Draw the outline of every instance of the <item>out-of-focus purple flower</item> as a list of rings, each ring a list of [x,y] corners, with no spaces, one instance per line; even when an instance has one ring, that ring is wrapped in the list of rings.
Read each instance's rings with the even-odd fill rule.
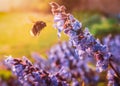
[[[89,58],[86,58],[84,57],[88,55],[82,55],[84,59],[85,60],[81,60],[77,54],[75,53],[75,49],[72,45],[71,42],[62,42],[58,44],[57,44],[51,48],[49,52],[48,53],[48,64],[49,62],[51,66],[49,67],[51,67],[49,71],[55,71],[57,72],[58,70],[58,75],[59,75],[63,76],[60,78],[67,80],[67,82],[74,83],[73,79],[75,79],[77,83],[78,82],[80,86],[81,84],[81,80],[83,80],[85,84],[91,83],[91,84],[95,83],[94,84],[98,81],[98,78],[95,77],[99,77],[95,71],[88,67],[87,63],[91,61]],[[80,81],[77,80],[79,80],[80,78]],[[92,77],[91,75],[92,73]]]
[[[120,55],[120,35],[115,35],[117,36],[112,37],[112,35],[108,35],[108,36],[103,38],[103,43],[108,46],[109,51],[111,52],[112,56],[111,57],[113,58],[110,58],[110,65],[112,68],[113,69],[109,69],[107,74],[108,82],[108,86],[119,86],[120,84],[120,59],[119,61]]]
[[[108,46],[109,51],[111,52],[113,57],[111,59],[116,63],[119,65],[120,65],[120,58],[119,60],[120,56],[120,35],[116,35],[115,37],[112,37],[112,35],[108,35],[108,36],[103,38],[103,43]]]
[[[111,69],[109,71],[108,69],[107,76],[108,82],[108,86],[120,86],[120,82],[118,77],[116,76],[114,71]]]
[[[60,74],[58,78],[57,74],[56,75],[52,75],[44,70],[40,69],[37,68],[33,66],[31,62],[25,57],[22,58],[24,59],[15,59],[10,56],[5,60],[6,65],[11,65],[10,67],[13,72],[18,78],[20,82],[23,86],[67,86],[69,85],[65,82],[67,81],[63,81],[59,79],[60,76],[61,78]],[[54,83],[53,77],[56,77],[56,81],[57,85],[55,84]]]

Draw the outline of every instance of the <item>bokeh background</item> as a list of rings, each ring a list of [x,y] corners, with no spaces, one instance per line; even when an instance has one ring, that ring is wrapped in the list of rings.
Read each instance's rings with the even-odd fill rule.
[[[0,0],[0,60],[4,60],[5,56],[12,55],[13,57],[17,57],[26,56],[29,58],[31,57],[31,53],[33,52],[37,52],[41,54],[42,56],[46,57],[46,53],[52,45],[64,40],[68,40],[68,37],[62,33],[63,34],[61,38],[59,40],[57,36],[56,32],[58,31],[53,28],[53,17],[50,10],[49,2],[53,1],[57,2],[62,5],[65,5],[67,9],[67,12],[69,12],[73,14],[78,20],[82,22],[83,26],[84,27],[88,27],[91,33],[97,38],[101,39],[105,36],[109,34],[116,35],[116,34],[120,34],[120,0]],[[45,21],[47,25],[41,32],[39,36],[34,37],[30,35],[30,31],[35,22],[40,20]],[[5,78],[9,77],[10,73],[4,69],[6,68],[0,66],[0,76]],[[5,70],[4,71],[1,71],[1,70]]]

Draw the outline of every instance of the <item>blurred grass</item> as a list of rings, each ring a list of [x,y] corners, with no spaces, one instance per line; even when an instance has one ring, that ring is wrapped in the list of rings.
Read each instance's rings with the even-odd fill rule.
[[[87,27],[88,27],[91,33],[97,38],[101,39],[105,36],[110,34],[115,35],[120,34],[120,22],[114,17],[105,17],[105,15],[100,13],[94,12],[88,12],[90,11],[86,12],[79,12],[75,11],[74,13],[73,11],[74,16],[79,20],[81,21],[84,28]]]
[[[20,57],[25,55],[25,56],[29,57],[31,52],[38,52],[43,55],[45,56],[46,51],[54,44],[58,42],[58,38],[56,32],[58,30],[53,29],[53,20],[51,15],[45,14],[31,13],[27,13],[13,12],[15,13],[9,12],[11,13],[0,13],[0,56],[1,58],[5,56],[6,55],[11,55],[15,57]],[[47,26],[47,27],[42,30],[39,36],[35,37],[32,37],[29,32],[32,27],[34,23],[32,23],[38,20],[42,20],[46,22]],[[66,38],[68,37],[63,34],[62,38],[60,39],[64,40],[68,39]],[[32,17],[33,19],[30,18]]]

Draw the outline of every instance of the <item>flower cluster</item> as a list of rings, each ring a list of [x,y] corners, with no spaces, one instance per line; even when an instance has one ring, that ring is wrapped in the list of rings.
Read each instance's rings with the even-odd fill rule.
[[[99,76],[97,72],[95,72],[95,70],[89,67],[87,63],[92,61],[92,60],[88,58],[84,59],[84,61],[79,58],[77,54],[76,56],[75,50],[71,43],[69,42],[62,42],[52,47],[48,53],[48,59],[43,59],[40,55],[36,53],[32,53],[32,56],[35,61],[33,65],[25,56],[22,60],[20,59],[13,59],[10,55],[5,61],[7,67],[11,69],[13,73],[14,74],[18,77],[18,81],[20,81],[21,85],[26,86],[62,86],[81,86],[83,83],[87,85],[88,84],[91,86],[97,84],[98,80],[99,80]]]
[[[97,61],[96,66],[97,66],[97,70],[101,72],[104,70],[106,70],[108,66],[108,60],[110,57],[111,56],[107,49],[108,48],[104,45],[103,45],[91,35],[87,28],[83,31],[82,28],[82,24],[69,13],[66,13],[65,11],[65,7],[63,6],[59,6],[57,3],[53,2],[51,3],[50,4],[52,8],[52,12],[54,16],[54,25],[56,29],[57,27],[58,31],[58,36],[60,36],[60,32],[63,31],[69,36],[70,40],[73,45],[74,46],[76,47],[76,51],[80,57],[81,59],[81,55],[82,57],[84,53],[90,54],[88,55],[91,57],[95,57]]]
[[[76,53],[75,54],[75,50],[74,48],[70,42],[64,42],[60,43],[52,47],[48,53],[48,60],[43,60],[39,55],[34,53],[33,55],[32,53],[32,57],[36,60],[37,65],[40,65],[37,67],[45,69],[48,71],[53,73],[54,72],[58,72],[62,77],[60,78],[62,78],[68,82],[69,83],[76,84],[74,83],[78,84],[78,86],[82,84],[83,81],[86,84],[90,83],[88,84],[94,85],[99,79],[99,77],[97,73],[93,69],[89,67],[87,63],[92,61],[91,59],[87,58],[84,59],[84,61],[80,59]],[[42,65],[45,64],[46,64],[46,66]],[[73,85],[71,86],[75,86],[77,85]]]
[[[119,61],[120,55],[120,35],[118,35],[114,37],[111,36],[113,35],[108,35],[108,36],[103,38],[103,43],[109,46],[108,47],[109,50],[112,54],[112,58],[110,58],[110,61],[112,61],[112,65],[113,64],[112,66],[110,62],[110,65],[111,65],[113,69],[109,69],[107,74],[108,82],[108,86],[112,86],[111,85],[115,86],[119,86],[120,85],[120,59]],[[118,75],[119,77],[117,77]]]
[[[116,63],[119,65],[120,65],[120,58],[119,60],[120,56],[120,35],[116,35],[115,37],[112,37],[112,35],[108,35],[108,36],[103,38],[103,43],[108,46],[109,51],[111,52],[113,57],[111,59]]]
[[[66,13],[65,11],[65,7],[63,6],[61,6],[54,2],[50,3],[50,4],[52,8],[52,12],[54,16],[54,26],[58,31],[58,36],[60,36],[60,34],[62,31],[69,36],[69,39],[73,46],[76,48],[76,52],[79,56],[79,58],[84,59],[87,57],[94,57],[96,60],[97,61],[96,66],[98,71],[101,72],[105,70],[110,66],[110,69],[108,69],[108,76],[107,74],[108,80],[108,85],[119,86],[119,82],[118,82],[120,79],[120,73],[119,71],[120,67],[118,66],[120,61],[118,60],[120,55],[117,53],[119,53],[120,41],[120,37],[118,36],[114,39],[112,41],[108,41],[110,40],[108,36],[108,38],[105,38],[105,45],[101,44],[99,40],[94,38],[87,28],[86,27],[83,31],[82,24],[69,13]],[[117,51],[114,50],[116,50],[115,48],[117,47]],[[108,47],[104,46],[107,45],[108,45]],[[112,53],[112,54],[110,53],[111,51]],[[86,55],[88,56],[83,56]],[[114,44],[114,48],[113,46]]]
[[[57,44],[51,48],[48,52],[48,59],[45,59],[41,57],[38,53],[32,53],[32,57],[35,61],[33,65],[25,56],[22,60],[20,59],[13,59],[10,55],[5,61],[5,62],[8,68],[10,68],[13,72],[18,78],[18,81],[12,82],[18,84],[18,83],[20,84],[16,86],[69,86],[80,86],[84,83],[86,85],[92,86],[97,84],[100,79],[99,75],[94,69],[90,67],[88,63],[92,63],[93,64],[95,63],[94,59],[90,58],[85,58],[90,56],[87,54],[82,55],[82,58],[85,60],[81,60],[76,52],[76,48],[70,43],[72,42],[62,42],[58,44]],[[108,85],[109,86],[119,86],[120,84],[119,79],[115,72],[120,73],[120,68],[113,60],[112,64],[115,64],[111,66],[114,66],[113,69],[109,69],[107,73]],[[114,67],[115,69],[117,71],[114,71]],[[110,41],[109,43],[111,43]],[[109,65],[111,65],[110,63]],[[3,84],[5,84],[4,82]],[[62,82],[62,85],[61,84]]]
[[[108,86],[120,86],[120,79],[116,76],[115,72],[111,69],[109,71],[108,69],[107,76],[108,82]],[[119,72],[120,74],[120,71]]]
[[[12,70],[13,74],[15,74],[18,78],[18,79],[22,85],[23,86],[68,86],[66,82],[67,81],[65,81],[60,78],[61,76],[59,75],[58,77],[58,74],[51,74],[47,72],[46,71],[41,69],[41,70],[38,68],[33,66],[33,64],[25,57],[22,58],[24,59],[15,59],[10,56],[5,60],[6,65],[8,65],[8,67]]]

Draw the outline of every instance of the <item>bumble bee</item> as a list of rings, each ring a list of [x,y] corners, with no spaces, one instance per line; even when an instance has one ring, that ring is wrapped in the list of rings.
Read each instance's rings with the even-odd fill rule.
[[[32,28],[30,32],[31,35],[34,36],[39,35],[41,30],[45,27],[46,27],[46,23],[42,21],[36,21]]]

